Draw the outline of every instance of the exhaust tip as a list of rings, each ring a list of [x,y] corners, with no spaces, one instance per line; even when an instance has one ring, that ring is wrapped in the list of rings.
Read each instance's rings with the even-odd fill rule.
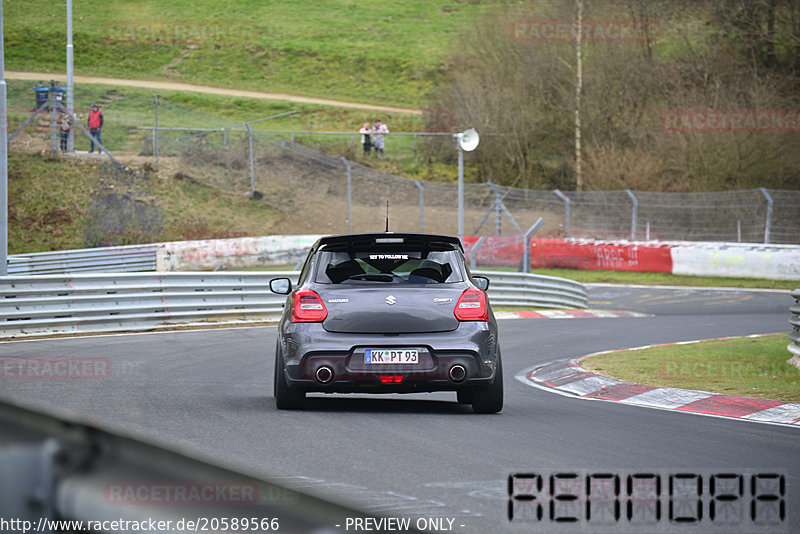
[[[329,367],[323,365],[318,368],[315,374],[315,377],[318,382],[322,384],[326,384],[332,381],[334,376],[333,370]]]
[[[449,373],[449,377],[452,381],[457,382],[462,382],[466,377],[466,369],[460,364],[455,364],[450,368]]]

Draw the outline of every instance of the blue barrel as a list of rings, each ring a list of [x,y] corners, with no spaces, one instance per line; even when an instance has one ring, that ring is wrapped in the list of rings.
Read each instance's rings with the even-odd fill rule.
[[[51,89],[55,92],[55,97],[57,101],[64,102],[66,93],[66,89],[65,87],[45,85],[37,85],[33,87],[35,92],[36,100],[36,109],[38,109],[47,102]]]

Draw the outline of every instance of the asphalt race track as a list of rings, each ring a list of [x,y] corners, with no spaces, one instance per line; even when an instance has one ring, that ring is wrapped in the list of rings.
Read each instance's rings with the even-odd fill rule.
[[[505,409],[498,415],[478,415],[456,403],[454,393],[380,396],[313,396],[304,412],[277,412],[272,398],[274,327],[160,333],[0,343],[0,358],[54,357],[109,358],[111,375],[103,380],[0,380],[0,397],[51,413],[64,414],[267,478],[380,515],[395,517],[452,518],[454,532],[549,532],[556,523],[508,521],[508,475],[523,472],[620,472],[697,473],[780,472],[786,475],[788,496],[800,496],[800,433],[794,428],[569,398],[530,387],[513,378],[520,371],[538,364],[603,350],[698,339],[788,331],[792,299],[788,292],[726,291],[595,286],[590,289],[591,308],[643,311],[654,317],[603,319],[521,319],[500,321],[506,392]],[[765,532],[800,532],[798,502],[787,502],[787,519]],[[666,514],[653,532],[665,531]],[[733,524],[725,532],[745,531]],[[677,532],[694,532],[682,526]]]

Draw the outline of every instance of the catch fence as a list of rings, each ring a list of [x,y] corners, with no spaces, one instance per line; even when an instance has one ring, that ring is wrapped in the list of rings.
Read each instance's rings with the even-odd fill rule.
[[[266,199],[279,210],[307,213],[316,225],[307,232],[332,233],[371,231],[384,228],[387,200],[390,207],[390,228],[397,231],[419,231],[458,234],[458,199],[455,175],[435,180],[412,180],[380,170],[386,164],[375,162],[376,155],[363,155],[357,136],[340,132],[274,131],[235,129],[184,130],[174,128],[158,132],[158,153],[177,162],[183,173],[212,187]],[[578,237],[613,240],[712,241],[789,244],[800,244],[800,191],[765,189],[693,193],[668,193],[625,190],[607,191],[541,191],[501,186],[490,183],[465,183],[464,194],[464,232],[469,235],[498,235],[519,234],[542,217],[544,224],[536,237]],[[408,136],[389,134],[386,141],[387,159],[400,144],[409,142]],[[432,142],[433,137],[414,139],[415,151],[418,142]],[[336,157],[320,149],[347,154]]]

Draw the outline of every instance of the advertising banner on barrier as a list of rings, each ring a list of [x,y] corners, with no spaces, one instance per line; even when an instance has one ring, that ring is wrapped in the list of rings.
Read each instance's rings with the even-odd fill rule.
[[[671,250],[674,264],[673,274],[751,278],[760,278],[774,280],[800,280],[800,247],[788,245],[737,244],[720,243],[689,243],[674,245]]]
[[[605,270],[647,272],[672,272],[672,260],[669,245],[660,245],[652,246],[644,244],[620,242],[608,243],[586,240],[555,239],[539,238],[532,239],[531,260],[531,268],[564,268],[590,270]]]

